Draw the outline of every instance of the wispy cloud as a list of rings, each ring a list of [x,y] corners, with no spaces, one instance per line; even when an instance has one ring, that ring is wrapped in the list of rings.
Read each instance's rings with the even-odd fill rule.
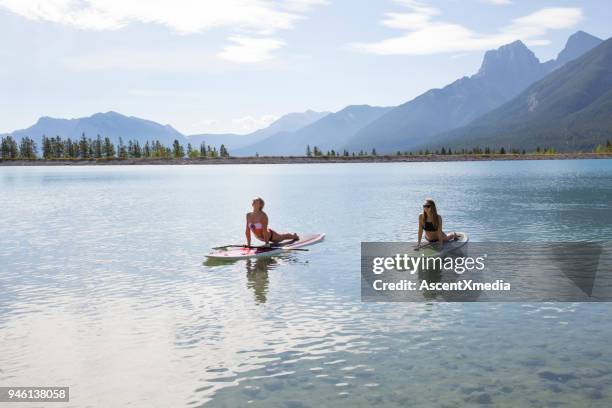
[[[314,7],[327,4],[327,0],[287,0],[283,1],[257,0],[210,0],[206,1],[190,0],[57,0],[0,0],[0,7],[28,19],[47,21],[86,30],[104,31],[109,30],[117,30],[132,23],[158,24],[167,27],[176,33],[186,35],[222,28],[230,32],[230,40],[238,44],[226,48],[219,56],[227,60],[238,62],[252,62],[265,60],[271,50],[276,49],[285,43],[281,40],[270,37],[279,31],[293,29],[297,21],[304,18],[306,13]],[[244,52],[248,55],[241,59],[234,53],[238,51]]]
[[[444,21],[437,18],[441,13],[438,9],[413,0],[396,0],[396,2],[408,8],[409,12],[394,12],[385,14],[382,24],[387,27],[403,31],[401,35],[376,42],[350,44],[353,49],[380,55],[417,55],[464,52],[489,49],[517,40],[521,40],[530,45],[541,45],[549,43],[543,36],[550,30],[574,27],[582,18],[582,8],[545,8],[528,15],[512,20],[510,24],[495,33],[490,34],[477,32],[460,24]]]
[[[222,27],[234,27],[264,33],[272,32],[276,30],[292,28],[295,21],[302,17],[299,14],[283,10],[273,3],[265,0],[234,0],[212,1],[180,0],[158,0],[154,1],[140,0],[80,0],[0,0],[0,6],[26,18],[36,20],[43,20],[89,30],[115,30],[133,22],[162,24],[179,33],[195,33],[210,29]]]
[[[512,0],[480,0],[481,2],[490,4],[495,5],[507,5],[512,4]]]
[[[328,5],[330,1],[326,0],[285,0],[284,4],[284,8],[295,11],[300,12],[305,12],[310,11],[313,7],[317,6]]]
[[[229,39],[235,44],[224,47],[224,50],[217,55],[221,58],[228,61],[240,63],[256,63],[266,61],[272,59],[272,51],[282,47],[285,43],[282,41],[272,38],[251,38],[236,36]]]

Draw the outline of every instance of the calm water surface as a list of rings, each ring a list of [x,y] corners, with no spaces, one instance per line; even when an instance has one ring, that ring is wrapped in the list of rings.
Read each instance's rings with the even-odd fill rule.
[[[400,407],[419,405],[450,407],[491,403],[500,406],[610,407],[612,403],[611,304],[554,303],[525,304],[397,303],[361,303],[360,298],[360,241],[415,240],[418,211],[425,195],[435,198],[448,230],[468,230],[472,240],[539,241],[612,240],[612,161],[608,160],[518,162],[294,165],[46,167],[0,168],[0,385],[70,385],[71,407],[265,406],[312,407],[336,405],[364,406],[383,403]],[[287,256],[219,265],[205,264],[204,255],[211,246],[243,242],[244,217],[253,196],[264,196],[272,227],[278,230],[327,233],[326,242]]]

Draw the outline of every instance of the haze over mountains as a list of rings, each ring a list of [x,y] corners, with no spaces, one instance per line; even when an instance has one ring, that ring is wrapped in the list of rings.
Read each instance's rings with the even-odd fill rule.
[[[28,135],[39,143],[43,135],[79,138],[83,132],[89,137],[107,136],[114,140],[159,140],[168,146],[175,140],[197,146],[202,142],[215,146],[225,145],[232,155],[304,155],[307,145],[324,150],[370,151],[373,147],[383,154],[434,147],[475,147],[474,143],[530,149],[536,144],[561,150],[580,149],[590,150],[606,135],[612,135],[612,104],[609,99],[612,91],[610,48],[609,42],[580,31],[571,36],[557,58],[543,63],[519,40],[485,53],[481,67],[475,75],[462,78],[440,89],[433,89],[397,107],[374,107],[366,105],[352,105],[334,113],[309,111],[285,115],[269,126],[247,135],[225,134],[204,134],[185,136],[170,126],[113,112],[99,113],[86,118],[64,119],[42,118],[32,127],[10,133],[17,139]]]
[[[317,147],[324,151],[335,149],[346,144],[353,135],[364,126],[388,112],[391,108],[381,107],[374,107],[367,105],[354,105],[345,108],[335,113],[328,114],[323,118],[295,132],[282,132],[271,136],[259,142],[238,150],[232,153],[239,156],[264,155],[304,155],[306,151],[306,146]]]
[[[273,135],[284,132],[293,132],[311,124],[326,116],[330,112],[317,112],[309,110],[301,113],[291,113],[283,116],[265,128],[256,131],[246,135],[228,134],[201,134],[189,136],[189,141],[195,146],[199,146],[202,142],[216,146],[223,144],[232,151],[245,146],[257,143]]]

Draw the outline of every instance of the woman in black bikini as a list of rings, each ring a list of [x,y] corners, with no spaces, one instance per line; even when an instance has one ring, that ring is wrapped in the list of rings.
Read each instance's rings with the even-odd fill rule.
[[[440,246],[445,242],[458,239],[461,237],[456,233],[452,233],[448,235],[445,234],[442,229],[442,217],[438,215],[435,203],[432,199],[427,199],[423,205],[423,213],[419,215],[418,242],[417,248],[420,248],[423,234],[425,230],[425,237],[429,243],[440,242]]]

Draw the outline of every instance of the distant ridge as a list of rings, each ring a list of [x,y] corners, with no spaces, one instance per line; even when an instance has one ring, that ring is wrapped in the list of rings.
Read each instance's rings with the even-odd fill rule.
[[[273,135],[259,142],[233,152],[237,156],[262,155],[304,155],[308,145],[312,148],[317,147],[323,151],[334,149],[337,150],[342,146],[361,128],[379,117],[391,109],[386,107],[375,107],[367,105],[351,105],[337,112],[328,114],[319,120],[294,132],[284,132]]]
[[[203,142],[216,146],[223,144],[233,153],[233,150],[253,144],[257,143],[270,136],[278,133],[295,131],[312,123],[326,116],[330,112],[317,112],[312,110],[308,110],[304,112],[290,113],[281,117],[268,126],[246,135],[228,134],[201,134],[188,136],[189,141],[197,147]]]
[[[551,60],[545,63],[549,71],[553,69],[557,68],[570,61],[580,57],[586,52],[594,48],[603,42],[603,40],[583,31],[578,31],[569,37],[563,50],[560,52],[555,60]]]
[[[126,116],[113,111],[104,113],[97,113],[88,117],[72,119],[62,119],[47,117],[42,117],[31,127],[9,133],[12,137],[19,140],[23,137],[29,137],[36,141],[39,146],[43,135],[50,137],[59,136],[63,138],[79,139],[84,133],[88,138],[96,138],[98,134],[103,137],[109,137],[114,143],[118,143],[120,137],[126,142],[130,140],[137,140],[141,142],[148,140],[157,140],[169,146],[176,139],[182,143],[186,142],[185,137],[170,125],[162,125],[152,121],[130,116]]]
[[[4,134],[0,136],[11,136],[17,140],[29,136],[40,147],[43,135],[49,137],[59,136],[63,139],[79,139],[84,133],[86,137],[94,139],[99,135],[103,137],[109,137],[116,145],[121,137],[125,143],[129,140],[141,142],[158,140],[163,144],[169,146],[176,140],[185,145],[191,143],[196,147],[203,141],[218,148],[223,143],[229,149],[245,146],[261,140],[273,134],[289,130],[296,130],[313,122],[325,116],[329,112],[317,112],[309,110],[301,113],[291,113],[283,116],[264,129],[257,130],[248,135],[222,134],[206,134],[187,137],[169,125],[162,125],[153,121],[125,115],[112,111],[94,114],[88,117],[69,119],[42,117],[31,127]]]

